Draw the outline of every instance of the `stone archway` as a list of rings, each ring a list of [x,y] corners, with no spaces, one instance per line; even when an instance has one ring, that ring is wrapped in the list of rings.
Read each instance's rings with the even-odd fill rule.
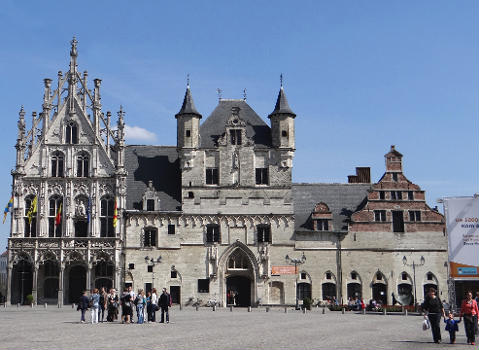
[[[32,294],[33,284],[33,266],[31,262],[26,260],[21,260],[14,264],[12,272],[11,287],[11,303],[14,304],[20,303],[21,304],[27,304],[27,296]]]
[[[68,299],[69,303],[77,303],[80,297],[87,287],[86,284],[87,270],[85,266],[81,265],[74,265],[69,268],[68,276]]]

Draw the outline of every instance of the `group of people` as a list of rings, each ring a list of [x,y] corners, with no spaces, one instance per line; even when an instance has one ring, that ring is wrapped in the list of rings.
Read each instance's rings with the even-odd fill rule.
[[[366,308],[363,298],[356,297],[352,298],[348,298],[348,306],[349,310],[361,311],[362,310]]]
[[[147,292],[141,289],[136,294],[133,290],[131,286],[125,289],[121,295],[113,288],[107,293],[105,288],[91,290],[89,297],[86,291],[81,295],[78,305],[77,310],[81,311],[81,323],[85,323],[85,315],[87,310],[90,309],[91,317],[90,319],[92,324],[104,322],[105,310],[107,314],[106,319],[109,322],[115,322],[121,314],[121,323],[136,323],[141,324],[145,323],[156,322],[156,312],[161,310],[161,316],[160,323],[169,323],[169,309],[172,305],[172,300],[170,295],[164,287],[159,297],[155,288]],[[134,310],[136,310],[136,322],[134,322]]]
[[[450,311],[447,318],[446,317],[444,306],[439,297],[437,297],[435,288],[430,288],[422,307],[425,312],[431,328],[434,342],[437,343],[441,343],[441,337],[440,322],[442,317],[446,325],[445,329],[449,332],[451,344],[455,343],[456,337],[456,333],[459,329],[458,325],[463,318],[464,322],[464,326],[468,344],[475,345],[475,337],[478,332],[479,326],[478,321],[479,311],[478,307],[479,299],[479,292],[475,300],[473,299],[473,295],[471,291],[466,292],[466,297],[462,302],[458,320],[454,320],[454,314]]]

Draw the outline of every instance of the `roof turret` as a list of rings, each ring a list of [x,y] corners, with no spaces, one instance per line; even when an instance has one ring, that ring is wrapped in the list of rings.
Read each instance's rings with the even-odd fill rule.
[[[177,117],[180,115],[191,114],[199,116],[200,119],[202,116],[197,110],[194,103],[191,93],[190,87],[188,83],[184,98],[182,106],[180,110],[176,115],[175,117]]]

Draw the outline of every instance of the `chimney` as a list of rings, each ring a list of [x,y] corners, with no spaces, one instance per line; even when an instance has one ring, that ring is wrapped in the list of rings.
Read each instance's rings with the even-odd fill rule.
[[[371,167],[356,167],[356,175],[349,175],[348,178],[348,183],[371,183],[370,168]]]

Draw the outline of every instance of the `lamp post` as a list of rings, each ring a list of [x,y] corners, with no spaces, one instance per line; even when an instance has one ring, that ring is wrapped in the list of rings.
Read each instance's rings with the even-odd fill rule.
[[[406,256],[403,256],[402,261],[404,266],[412,267],[413,269],[413,277],[414,297],[414,308],[416,309],[417,302],[416,283],[416,267],[421,266],[423,266],[425,263],[425,258],[422,256],[421,256],[419,265],[418,263],[417,265],[414,260],[413,260],[412,264],[409,264],[408,265]]]
[[[293,264],[294,264],[295,268],[295,273],[296,277],[295,282],[296,296],[296,300],[295,309],[298,310],[299,308],[298,288],[298,285],[297,266],[302,264],[305,263],[306,259],[306,257],[303,252],[301,257],[299,258],[292,258],[288,256],[287,254],[285,258],[288,263]]]
[[[156,260],[153,258],[148,257],[150,256],[145,256],[145,261],[147,264],[147,265],[152,267],[152,288],[151,286],[152,290],[154,288],[154,284],[155,276],[154,267],[157,263],[161,263],[161,254]]]

